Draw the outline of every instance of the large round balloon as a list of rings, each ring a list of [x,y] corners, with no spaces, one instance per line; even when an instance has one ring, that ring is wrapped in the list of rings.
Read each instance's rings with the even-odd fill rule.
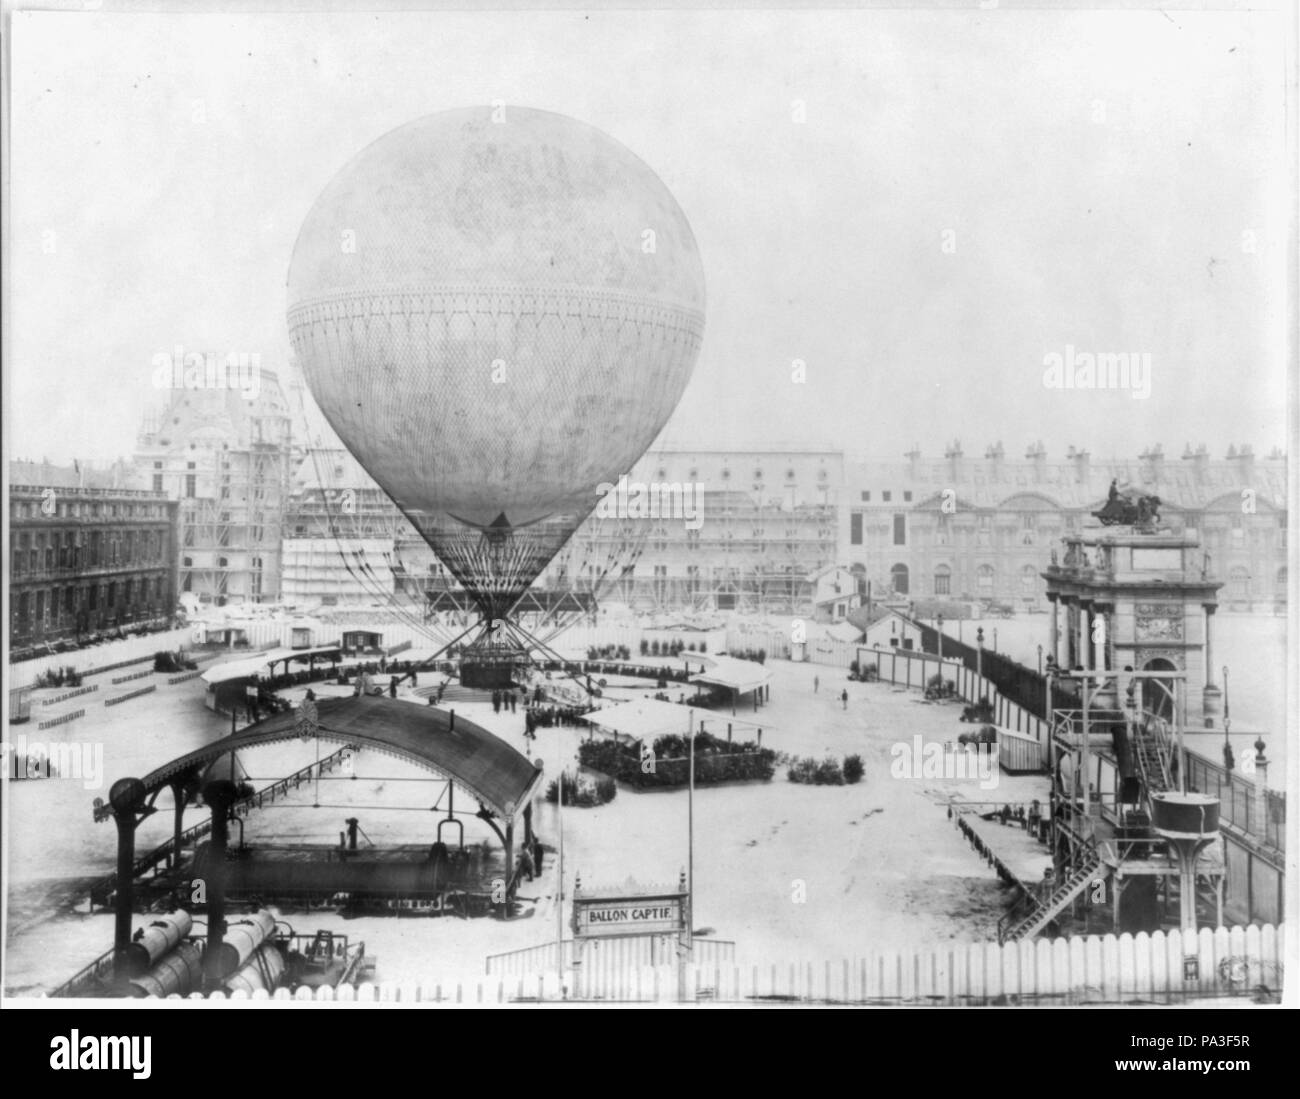
[[[660,431],[685,390],[703,336],[703,270],[691,229],[673,196],[648,166],[604,132],[556,113],[507,106],[438,113],[397,128],[362,151],[330,181],[305,219],[287,277],[290,338],[314,397],[339,437],[492,618],[503,615],[599,501],[598,486],[626,474]]]

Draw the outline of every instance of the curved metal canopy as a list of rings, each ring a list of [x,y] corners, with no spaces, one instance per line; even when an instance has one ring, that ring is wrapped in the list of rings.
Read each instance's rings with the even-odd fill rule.
[[[382,697],[353,697],[317,700],[317,735],[322,740],[351,744],[392,755],[456,783],[508,823],[538,793],[542,768],[486,729],[458,716],[452,727],[451,712]],[[149,773],[143,780],[145,795],[167,784],[176,776],[233,752],[303,737],[298,711],[288,711],[265,719],[175,759]]]

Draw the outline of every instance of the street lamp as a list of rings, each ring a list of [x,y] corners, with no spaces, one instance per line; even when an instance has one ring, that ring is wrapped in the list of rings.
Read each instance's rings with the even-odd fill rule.
[[[1225,737],[1223,748],[1224,765],[1227,770],[1233,770],[1235,762],[1229,738],[1230,719],[1228,669],[1225,665],[1222,669],[1224,686],[1224,711],[1223,720]]]
[[[1038,667],[1038,672],[1041,677],[1043,668],[1043,645],[1037,645]]]
[[[998,632],[995,626],[992,631],[993,635],[993,649],[995,653],[998,651],[998,644],[997,640]]]
[[[939,670],[942,689],[942,671],[943,649],[943,625],[944,621],[942,613],[936,616],[936,624],[938,632],[938,648]]]
[[[976,642],[977,640],[977,676],[982,680],[982,661],[984,638],[984,632],[982,626],[977,629]]]

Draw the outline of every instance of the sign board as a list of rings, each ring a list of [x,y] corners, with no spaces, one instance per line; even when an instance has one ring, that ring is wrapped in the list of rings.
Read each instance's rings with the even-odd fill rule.
[[[1156,570],[1163,571],[1179,571],[1183,569],[1182,549],[1178,547],[1134,547],[1132,553],[1132,568],[1136,571]]]
[[[573,930],[576,939],[602,938],[680,933],[685,930],[686,897],[684,893],[635,896],[607,897],[592,897],[574,896],[573,901]]]

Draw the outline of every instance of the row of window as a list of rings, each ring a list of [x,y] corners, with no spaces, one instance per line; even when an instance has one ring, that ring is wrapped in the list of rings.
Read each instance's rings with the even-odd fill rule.
[[[1252,578],[1248,570],[1240,565],[1230,569],[1227,585],[1228,598],[1245,599],[1252,595]],[[975,574],[977,594],[981,596],[991,595],[996,587],[997,571],[992,565],[984,564],[977,567]],[[1023,596],[1035,596],[1039,590],[1039,569],[1032,565],[1024,565],[1019,572],[1020,589]],[[933,595],[952,595],[952,569],[946,565],[937,565],[933,574]],[[910,570],[905,563],[896,563],[889,571],[895,593],[910,594]],[[1287,583],[1287,568],[1282,566],[1275,574],[1275,587],[1278,593],[1285,595]]]
[[[108,502],[59,499],[59,489],[45,490],[53,495],[39,500],[16,501],[11,504],[11,519],[48,519],[63,518],[94,519],[109,518],[138,520],[163,518],[165,513],[165,505],[157,502]]]
[[[105,583],[19,591],[14,601],[14,628],[16,632],[25,632],[38,626],[44,628],[77,625],[77,617],[84,614],[104,612],[113,615],[120,612],[137,612],[143,609],[163,608],[167,601],[167,579],[160,577],[133,578]]]
[[[881,501],[887,503],[892,502],[893,493],[892,490],[881,490],[880,495]],[[860,492],[861,502],[872,502],[872,492],[869,490],[864,490]],[[912,502],[914,493],[910,490],[905,490],[901,493],[903,502]]]
[[[12,576],[17,577],[30,573],[58,569],[73,570],[106,566],[127,566],[143,564],[164,564],[164,537],[162,531],[69,531],[61,532],[18,532],[12,550]]]

